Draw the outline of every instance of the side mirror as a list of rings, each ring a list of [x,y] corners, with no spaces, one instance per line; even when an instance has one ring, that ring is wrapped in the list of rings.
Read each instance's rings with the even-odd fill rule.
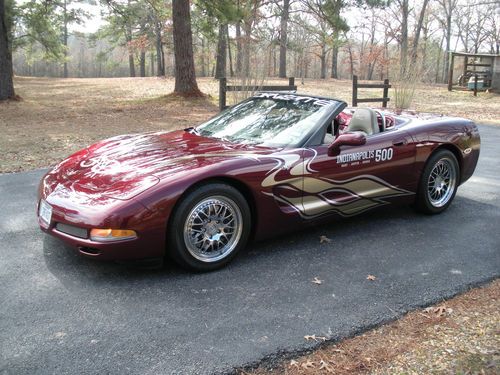
[[[340,148],[345,145],[352,146],[358,146],[366,144],[366,135],[362,132],[350,132],[348,133],[340,134],[335,140],[328,148],[328,156],[336,156],[340,154]]]

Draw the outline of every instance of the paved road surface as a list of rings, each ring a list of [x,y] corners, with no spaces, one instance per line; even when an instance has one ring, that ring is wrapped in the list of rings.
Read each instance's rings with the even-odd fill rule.
[[[303,335],[314,334],[337,339],[391,319],[413,308],[449,297],[468,288],[500,275],[500,127],[481,126],[483,144],[479,166],[473,178],[461,187],[453,205],[443,215],[431,217],[418,215],[408,208],[387,209],[342,222],[336,222],[294,235],[255,245],[226,269],[214,273],[197,275],[186,273],[174,267],[153,271],[95,262],[77,256],[60,242],[44,235],[38,230],[34,214],[36,185],[43,171],[0,176],[0,373],[15,374],[50,373],[76,373],[201,374],[229,371],[236,366],[253,363],[281,351],[301,351],[312,345],[304,342]],[[319,244],[319,235],[326,235],[333,240],[328,244]],[[310,282],[315,276],[325,281],[320,287]],[[377,281],[365,280],[368,274],[377,275]]]

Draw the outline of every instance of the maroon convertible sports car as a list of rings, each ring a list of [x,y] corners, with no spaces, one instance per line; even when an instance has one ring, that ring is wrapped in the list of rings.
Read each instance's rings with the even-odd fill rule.
[[[184,267],[197,270],[211,270],[225,265],[245,246],[250,237],[263,239],[335,216],[348,217],[391,203],[413,203],[419,211],[430,214],[440,213],[450,205],[459,186],[473,174],[479,156],[480,138],[476,124],[465,119],[434,116],[398,115],[366,108],[346,109],[346,103],[333,99],[284,93],[260,93],[218,114],[200,126],[179,131],[119,136],[99,142],[70,156],[45,175],[39,186],[38,222],[43,230],[75,246],[81,254],[99,259],[126,260],[170,257]]]

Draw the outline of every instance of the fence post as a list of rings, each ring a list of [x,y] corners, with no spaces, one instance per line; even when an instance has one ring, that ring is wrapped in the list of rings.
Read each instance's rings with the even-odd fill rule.
[[[477,86],[478,76],[476,73],[474,76],[474,96],[477,96]]]
[[[352,96],[352,105],[353,107],[357,107],[357,89],[358,79],[357,75],[353,75],[352,80],[353,78]]]
[[[387,108],[387,100],[389,96],[388,91],[389,93],[389,79],[385,79],[384,81],[383,98],[384,99],[382,107],[385,108]]]
[[[219,110],[221,111],[225,109],[226,107],[226,95],[227,83],[227,79],[224,77],[223,77],[219,79]]]
[[[289,77],[289,85],[290,87],[295,85],[295,78],[293,77]]]

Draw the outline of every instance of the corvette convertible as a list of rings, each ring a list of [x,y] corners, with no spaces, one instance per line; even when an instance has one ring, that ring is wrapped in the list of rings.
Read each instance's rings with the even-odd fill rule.
[[[124,135],[101,141],[75,153],[57,165],[43,177],[39,186],[38,219],[42,230],[67,242],[85,256],[107,260],[172,259],[180,265],[193,270],[208,271],[224,266],[242,250],[250,239],[260,240],[338,217],[348,217],[391,204],[412,204],[419,212],[437,215],[451,204],[459,186],[473,174],[479,156],[480,140],[477,126],[470,120],[432,115],[398,114],[366,108],[349,109],[344,101],[289,93],[263,92],[225,110],[200,126],[177,131]]]

